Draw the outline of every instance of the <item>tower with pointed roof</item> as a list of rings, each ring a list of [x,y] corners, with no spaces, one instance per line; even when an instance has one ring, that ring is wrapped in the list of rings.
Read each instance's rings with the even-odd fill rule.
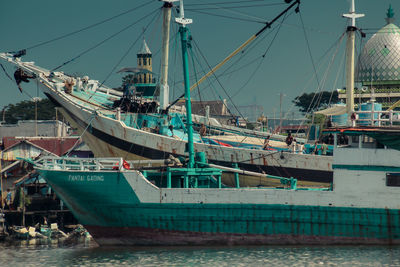
[[[373,35],[364,46],[359,58],[355,75],[355,80],[360,83],[363,89],[357,89],[354,96],[355,102],[366,102],[374,96],[377,102],[382,104],[383,108],[387,108],[400,99],[400,28],[394,24],[394,12],[390,4],[386,14],[386,25]],[[339,98],[345,98],[345,94],[339,94]]]
[[[141,94],[145,97],[153,97],[155,92],[156,87],[155,80],[153,77],[152,66],[152,54],[144,38],[143,41],[142,46],[140,50],[137,54],[137,66],[140,71],[135,74],[134,83],[137,93]]]
[[[147,84],[151,83],[152,79],[152,54],[144,38],[143,40],[142,47],[140,51],[137,54],[137,62],[138,68],[149,71],[148,73],[140,73],[138,78],[140,83]]]

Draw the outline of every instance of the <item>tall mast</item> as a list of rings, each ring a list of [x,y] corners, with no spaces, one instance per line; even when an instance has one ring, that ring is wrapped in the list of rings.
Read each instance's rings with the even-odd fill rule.
[[[161,71],[160,80],[160,108],[164,111],[169,104],[169,96],[168,75],[168,67],[169,49],[170,27],[171,13],[171,9],[173,5],[172,3],[178,0],[164,0],[163,11],[162,39]]]
[[[351,19],[351,23],[347,28],[347,33],[346,56],[346,111],[348,115],[348,121],[350,121],[352,113],[354,112],[354,55],[355,33],[356,29],[357,31],[356,24],[356,18],[364,17],[364,14],[355,14],[355,5],[354,0],[352,0],[349,12],[349,14],[343,14],[343,18],[344,17]]]
[[[294,2],[271,21],[270,22],[266,22],[264,26],[255,34],[253,35],[245,42],[228,56],[221,62],[218,64],[211,70],[206,74],[203,77],[190,87],[190,91],[197,87],[207,78],[211,75],[213,74],[222,66],[251,43],[261,34],[266,30],[282,16],[288,12],[291,8],[297,5],[296,9],[295,7],[295,13],[299,12],[300,0],[297,0]],[[183,95],[179,96],[175,101],[170,104],[167,108],[168,109],[175,104],[183,97],[184,97],[184,93]],[[288,0],[285,2],[289,3],[293,0]]]
[[[187,52],[188,42],[188,30],[186,27],[187,24],[191,24],[192,20],[184,17],[184,13],[183,0],[180,0],[180,17],[175,19],[180,26],[179,30],[181,38],[183,69],[184,77],[185,97],[187,117],[186,120],[187,121],[188,143],[189,160],[188,164],[188,168],[194,168],[194,154],[193,135],[191,107],[190,88],[189,79],[188,56]]]

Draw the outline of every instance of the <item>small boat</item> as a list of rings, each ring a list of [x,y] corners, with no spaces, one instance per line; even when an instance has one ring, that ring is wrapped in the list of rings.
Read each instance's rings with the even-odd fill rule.
[[[27,240],[31,238],[31,236],[29,230],[24,226],[14,226],[9,228],[11,232],[11,235],[15,237],[16,239]]]
[[[227,244],[231,245],[288,244],[400,244],[400,161],[400,128],[368,127],[349,127],[328,129],[327,133],[333,134],[336,145],[338,135],[350,136],[350,143],[345,146],[335,146],[333,161],[333,182],[328,188],[298,187],[296,179],[267,175],[209,163],[204,151],[194,151],[190,106],[190,92],[188,82],[187,55],[186,51],[188,43],[186,25],[192,21],[184,17],[183,6],[181,0],[179,18],[185,81],[189,159],[146,160],[126,161],[121,158],[104,158],[88,159],[45,157],[35,162],[35,167],[99,245],[192,245]],[[241,187],[240,174],[276,180],[279,186],[269,187]],[[223,172],[233,173],[235,180],[235,187],[225,185],[221,179]]]

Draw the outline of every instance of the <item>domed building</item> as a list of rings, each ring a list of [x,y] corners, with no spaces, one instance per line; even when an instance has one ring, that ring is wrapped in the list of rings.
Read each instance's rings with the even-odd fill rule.
[[[365,45],[358,60],[355,75],[355,81],[361,83],[362,88],[356,89],[354,93],[354,99],[355,103],[366,102],[374,96],[377,103],[381,103],[384,109],[389,108],[394,103],[400,99],[400,28],[394,24],[394,14],[393,10],[390,6],[387,12],[386,20],[387,24],[372,36]],[[346,98],[346,94],[340,94],[339,98]]]

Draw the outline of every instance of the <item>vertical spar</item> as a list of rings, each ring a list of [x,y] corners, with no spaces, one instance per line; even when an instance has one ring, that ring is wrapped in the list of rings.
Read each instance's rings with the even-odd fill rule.
[[[164,0],[163,11],[162,39],[162,49],[161,64],[160,87],[160,106],[161,110],[165,110],[169,103],[169,97],[168,74],[168,68],[169,48],[170,28],[170,24],[172,3],[177,0]]]
[[[194,168],[194,155],[193,136],[192,119],[191,108],[190,87],[189,80],[188,57],[187,51],[188,41],[188,30],[185,25],[192,23],[191,19],[184,18],[183,0],[180,0],[180,17],[175,19],[178,24],[180,24],[179,32],[180,32],[182,50],[183,70],[184,77],[185,97],[187,117],[188,146],[189,157],[188,168]]]
[[[344,17],[351,19],[351,24],[347,28],[347,33],[346,56],[346,109],[348,117],[348,122],[350,122],[351,116],[354,111],[354,53],[355,33],[356,29],[355,22],[356,18],[364,17],[364,14],[355,14],[355,7],[354,0],[352,0],[349,14],[343,14],[343,18]]]

